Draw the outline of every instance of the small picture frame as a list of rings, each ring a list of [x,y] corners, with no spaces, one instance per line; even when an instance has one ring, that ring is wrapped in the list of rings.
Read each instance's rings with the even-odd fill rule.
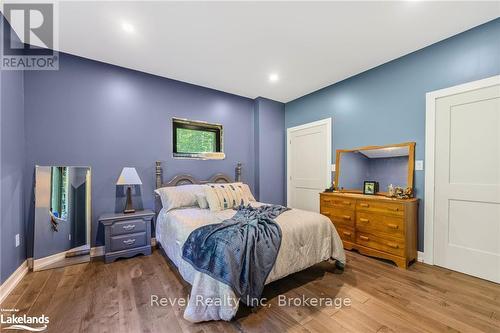
[[[368,195],[375,195],[379,190],[379,183],[375,181],[364,181],[363,192],[363,194]]]

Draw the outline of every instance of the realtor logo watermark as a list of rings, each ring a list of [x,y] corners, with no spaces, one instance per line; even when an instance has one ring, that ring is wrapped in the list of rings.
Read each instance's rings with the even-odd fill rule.
[[[58,26],[57,3],[48,1],[39,2],[37,1],[23,2],[18,1],[3,3],[2,12],[6,20],[2,20],[1,32],[2,36],[0,69],[5,70],[59,70],[59,57],[56,51],[58,46]]]
[[[39,316],[28,315],[24,314],[19,314],[19,309],[3,309],[2,307],[0,314],[0,323],[2,326],[2,330],[16,330],[36,332],[42,332],[47,330],[50,321],[49,317],[43,314]]]

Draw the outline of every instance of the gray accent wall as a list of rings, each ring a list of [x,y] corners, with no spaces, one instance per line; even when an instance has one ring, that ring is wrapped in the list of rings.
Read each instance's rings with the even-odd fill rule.
[[[0,71],[0,144],[1,148],[0,161],[0,174],[1,178],[0,201],[0,280],[2,284],[20,265],[26,258],[25,215],[24,204],[25,200],[24,181],[25,146],[24,115],[24,77],[22,71]],[[15,246],[15,234],[20,234],[20,247]],[[0,14],[0,20],[5,20]],[[9,24],[5,21],[0,23]],[[10,39],[9,35],[4,37]]]
[[[255,127],[254,139],[255,151],[255,188],[254,193],[257,199],[263,202],[284,205],[286,204],[285,193],[285,149],[284,104],[279,102],[263,98],[257,98],[255,101]]]
[[[425,155],[425,94],[428,92],[500,74],[500,18],[487,23],[375,68],[292,101],[285,104],[285,124],[287,128],[330,117],[334,117],[333,142],[333,149],[347,149],[370,145],[381,145],[412,141],[416,141],[416,160],[423,160]],[[418,249],[423,251],[424,171],[415,171],[415,187],[417,196],[421,199],[419,209],[419,226]]]
[[[144,184],[135,192],[134,203],[138,208],[154,208],[155,160],[163,161],[165,180],[178,173],[187,173],[205,179],[218,172],[223,172],[233,176],[236,163],[243,162],[243,180],[254,188],[254,160],[253,133],[254,101],[250,99],[139,72],[66,54],[60,54],[59,71],[33,71],[25,73],[26,157],[26,192],[31,194],[33,185],[32,176],[35,164],[44,165],[87,165],[92,167],[92,246],[103,245],[103,231],[98,225],[98,216],[104,213],[122,210],[125,204],[124,191],[114,184],[124,166],[135,166]],[[172,158],[172,116],[217,123],[224,125],[224,149],[227,159],[204,161]],[[30,224],[33,208],[29,206],[31,198],[27,195],[26,202]]]

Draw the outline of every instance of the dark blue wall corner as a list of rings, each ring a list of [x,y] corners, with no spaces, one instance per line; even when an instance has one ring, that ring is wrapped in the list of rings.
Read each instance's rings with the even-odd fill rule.
[[[263,202],[286,205],[285,192],[285,109],[285,104],[260,97],[255,100],[255,127],[254,140],[255,144],[256,174],[256,195],[258,200]]]
[[[333,136],[333,149],[346,149],[369,145],[380,145],[412,141],[416,141],[416,160],[423,160],[425,155],[425,94],[431,91],[500,74],[500,18],[400,58],[295,100],[285,104],[285,124],[287,128],[333,116],[334,123]],[[419,209],[419,250],[423,250],[424,213],[424,171],[415,171],[415,187],[417,197],[421,199]]]
[[[26,232],[24,202],[25,198],[24,187],[25,136],[24,125],[25,118],[24,111],[24,77],[22,71],[7,71],[1,70],[0,75],[0,144],[1,148],[0,161],[1,188],[0,195],[0,283],[4,282],[22,263],[26,258]],[[4,37],[9,42],[20,43],[19,39],[11,41],[10,36],[4,36],[2,28],[0,33],[2,37],[0,42],[4,43]],[[15,234],[20,234],[20,246],[15,246]],[[8,23],[0,13],[0,27]]]

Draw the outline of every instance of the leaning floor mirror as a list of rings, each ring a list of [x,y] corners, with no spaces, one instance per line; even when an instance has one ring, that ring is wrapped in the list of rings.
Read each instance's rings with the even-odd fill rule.
[[[35,174],[36,179],[35,188],[35,215],[33,261],[33,270],[36,271],[86,262],[90,261],[90,237],[91,215],[91,167],[57,166],[37,166]]]

